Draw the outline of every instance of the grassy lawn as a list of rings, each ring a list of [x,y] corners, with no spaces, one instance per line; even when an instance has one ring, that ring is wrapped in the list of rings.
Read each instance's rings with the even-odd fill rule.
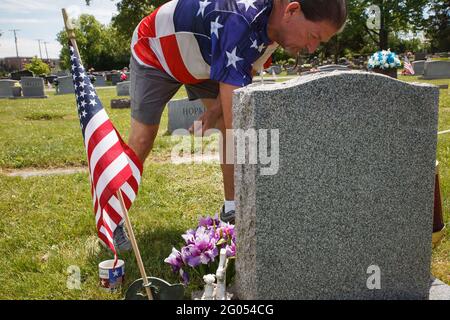
[[[120,299],[122,294],[113,295],[103,293],[98,287],[98,262],[112,257],[107,251],[97,245],[89,183],[87,173],[80,173],[64,176],[37,177],[26,179],[5,176],[0,173],[0,255],[0,299]],[[215,213],[222,202],[222,179],[218,165],[177,165],[150,160],[146,165],[139,195],[131,211],[131,218],[148,274],[176,282],[177,278],[163,261],[170,253],[172,246],[180,246],[182,232],[196,224],[198,216]],[[0,100],[0,170],[81,166],[86,166],[86,155],[83,147],[73,95],[56,96],[51,91],[47,100]],[[446,221],[450,221],[450,158],[450,135],[439,135],[438,159],[441,163],[441,174]],[[432,271],[436,277],[450,284],[450,227],[445,240],[433,253]],[[100,89],[98,93],[116,127],[126,140],[129,128],[129,110],[113,110],[109,108],[110,100],[115,98],[115,89]],[[167,128],[167,110],[163,116],[161,128],[152,158],[158,160],[169,158],[172,142],[170,137],[164,135]],[[450,129],[450,96],[448,90],[441,90],[439,131]],[[81,271],[81,290],[68,290],[66,284],[69,266],[78,266]],[[127,280],[126,286],[140,277],[133,255],[125,255]],[[449,84],[450,80],[424,81],[436,84]],[[414,77],[399,77],[405,81],[421,81]],[[182,88],[176,98],[184,97],[186,92]],[[189,290],[197,288],[192,285]]]

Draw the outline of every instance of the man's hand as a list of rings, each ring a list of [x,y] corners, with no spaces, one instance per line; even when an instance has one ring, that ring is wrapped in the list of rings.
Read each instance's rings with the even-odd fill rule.
[[[218,98],[213,106],[209,107],[205,113],[201,116],[198,118],[200,119],[196,120],[202,123],[201,130],[201,132],[199,132],[200,127],[196,128],[195,129],[193,124],[189,129],[189,133],[196,135],[201,135],[203,136],[207,130],[215,128],[216,126],[217,121],[219,120],[222,115],[222,108],[220,103],[220,99]],[[197,131],[194,130],[197,129]]]

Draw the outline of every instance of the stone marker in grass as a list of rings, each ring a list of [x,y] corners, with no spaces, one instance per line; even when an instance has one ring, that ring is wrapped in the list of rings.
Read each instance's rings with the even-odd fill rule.
[[[45,94],[44,87],[44,80],[43,78],[31,77],[22,77],[20,82],[21,84],[24,99],[25,98],[48,98]]]
[[[247,137],[252,137],[249,130],[254,129],[259,141],[246,141],[245,160],[235,166],[237,254],[236,269],[236,293],[239,299],[428,299],[430,287],[431,244],[439,94],[438,87],[425,84],[410,84],[377,74],[354,71],[337,71],[303,76],[285,83],[251,87],[237,90],[234,97],[234,128],[247,130]],[[267,155],[279,151],[278,170],[267,173]],[[278,146],[270,144],[274,131],[278,130]],[[251,157],[250,146],[260,152]],[[250,165],[249,158],[259,160]],[[271,151],[266,150],[267,140]],[[236,143],[235,149],[243,147]]]
[[[172,133],[178,129],[189,129],[192,125],[206,110],[200,100],[194,101],[190,101],[187,99],[182,99],[180,100],[173,100],[168,103],[168,133]]]

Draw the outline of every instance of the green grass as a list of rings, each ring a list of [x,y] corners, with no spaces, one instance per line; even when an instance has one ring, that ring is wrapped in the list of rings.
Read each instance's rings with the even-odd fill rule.
[[[86,166],[86,158],[83,146],[76,109],[75,99],[73,95],[57,95],[53,92],[48,92],[49,99],[21,100],[0,99],[0,167],[4,169],[13,169],[31,167],[40,168],[74,166]],[[110,108],[110,100],[117,98],[114,88],[98,90],[99,96],[111,119],[126,142],[129,134],[130,110],[114,110]],[[167,108],[163,115],[158,139],[156,141],[153,154],[154,157],[167,157],[172,144],[170,136],[163,136],[167,129]],[[174,98],[181,98],[187,96],[183,87]]]
[[[97,245],[89,182],[87,174],[76,174],[67,176],[39,177],[27,179],[0,176],[0,254],[2,258],[0,262],[0,299],[114,299],[120,296],[105,294],[98,287],[98,262],[111,258],[111,254]],[[170,254],[173,246],[180,247],[182,240],[181,235],[186,229],[195,225],[200,214],[214,213],[222,199],[220,169],[214,165],[187,165],[153,164],[147,166],[144,174],[139,196],[134,204],[130,215],[148,274],[174,282],[178,280],[172,273],[170,267],[162,261]],[[80,267],[82,277],[81,290],[68,290],[66,284],[68,278],[67,269],[73,265]],[[133,256],[128,254],[122,257],[126,262],[127,285],[140,276]],[[48,254],[48,260],[42,258]]]
[[[113,295],[104,293],[98,288],[98,262],[112,257],[108,252],[97,245],[97,241],[88,176],[85,172],[71,175],[39,177],[25,179],[0,175],[0,282],[0,299],[120,299],[120,294]],[[215,213],[222,202],[222,181],[219,165],[177,165],[149,161],[146,165],[139,195],[130,213],[148,274],[176,282],[177,278],[163,261],[170,253],[172,246],[179,247],[182,241],[180,236],[185,230],[194,226],[199,215]],[[41,168],[75,166],[84,166],[86,163],[73,95],[58,96],[50,92],[48,100],[0,100],[0,171],[21,168]],[[440,135],[438,141],[438,159],[441,163],[441,175],[446,221],[450,221],[450,157],[450,135]],[[446,238],[440,246],[433,251],[432,271],[435,276],[450,284],[450,227]],[[115,97],[115,89],[105,89],[98,92],[113,122],[126,140],[129,128],[129,110],[113,110],[109,108],[110,100]],[[163,116],[160,132],[152,158],[163,159],[170,156],[171,138],[163,135],[167,127],[167,111]],[[441,90],[439,130],[450,130],[450,98],[448,90]],[[75,265],[81,269],[81,290],[67,290],[68,267]],[[127,284],[140,277],[133,255],[123,255],[126,262]],[[421,81],[414,77],[399,77],[404,81]],[[423,81],[438,84],[446,84],[449,80]],[[185,96],[184,90],[180,90],[177,97]],[[197,289],[195,283],[189,290]]]

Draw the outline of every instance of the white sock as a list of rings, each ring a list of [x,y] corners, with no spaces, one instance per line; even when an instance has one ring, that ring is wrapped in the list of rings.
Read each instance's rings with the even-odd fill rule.
[[[235,201],[233,200],[229,201],[225,200],[224,202],[225,208],[225,213],[227,213],[231,211],[235,210]]]

